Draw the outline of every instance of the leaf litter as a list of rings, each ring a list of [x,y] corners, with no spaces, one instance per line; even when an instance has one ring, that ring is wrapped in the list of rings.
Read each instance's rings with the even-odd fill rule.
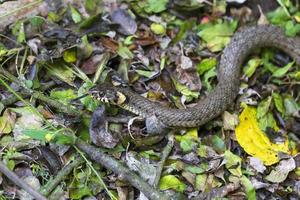
[[[83,0],[76,3],[64,1],[54,1],[43,10],[39,7],[30,14],[21,4],[18,12],[0,14],[1,30],[0,57],[1,67],[10,73],[1,72],[0,137],[2,161],[12,170],[24,175],[24,181],[31,181],[35,190],[56,176],[51,165],[42,162],[24,158],[34,157],[34,150],[43,147],[50,148],[48,158],[57,157],[64,167],[75,157],[74,149],[68,145],[74,144],[75,137],[90,141],[113,157],[127,162],[127,166],[152,184],[157,175],[157,169],[161,167],[158,188],[169,194],[179,194],[187,198],[246,198],[250,199],[281,198],[299,199],[299,165],[297,158],[299,147],[299,67],[284,54],[270,49],[265,49],[255,52],[244,65],[240,95],[235,103],[221,116],[199,128],[175,130],[175,143],[164,162],[159,162],[167,143],[166,137],[146,135],[145,123],[136,120],[128,127],[129,122],[134,116],[124,110],[107,105],[105,112],[98,107],[100,103],[87,96],[83,97],[93,85],[122,79],[140,94],[166,106],[181,108],[192,107],[198,98],[202,98],[213,89],[217,81],[217,71],[219,56],[233,34],[245,24],[270,23],[283,27],[288,36],[296,36],[300,31],[299,9],[290,1],[237,1],[205,1],[129,0],[124,2]],[[83,163],[64,178],[51,195],[74,199],[95,198],[141,199],[146,198],[116,174],[95,163]],[[9,181],[3,178],[0,190],[3,197],[8,198],[16,195],[20,198],[30,198],[26,192],[14,190]],[[9,1],[0,5],[0,11],[11,6]]]

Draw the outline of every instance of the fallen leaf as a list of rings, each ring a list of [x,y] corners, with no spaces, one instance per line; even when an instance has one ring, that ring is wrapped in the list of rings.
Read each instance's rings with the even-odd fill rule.
[[[119,25],[118,32],[125,35],[131,35],[135,33],[137,29],[137,25],[134,19],[126,10],[122,9],[118,9],[114,11],[113,11],[111,15],[112,22],[117,24]]]
[[[272,170],[270,174],[265,177],[265,179],[273,183],[280,183],[284,181],[287,177],[290,171],[294,170],[296,167],[295,160],[292,158],[291,158],[287,160],[283,160],[274,168],[276,169]]]
[[[228,170],[233,175],[238,176],[236,177],[240,177],[242,176],[241,165],[242,159],[238,156],[234,154],[228,150],[226,150],[224,154],[225,165]]]
[[[186,188],[187,186],[176,177],[177,176],[171,175],[164,175],[160,180],[159,187],[161,190],[165,190],[172,189],[174,190],[182,193]]]
[[[237,21],[227,22],[226,20],[225,22],[216,24],[212,24],[208,23],[203,26],[198,34],[207,44],[208,49],[212,51],[213,52],[217,52],[221,50],[225,47],[225,45],[229,43],[230,39],[230,36],[232,36],[237,26]]]
[[[279,162],[279,157],[277,153],[282,152],[290,154],[289,146],[289,142],[287,139],[284,143],[278,144],[272,143],[268,137],[260,129],[256,118],[257,112],[256,108],[247,106],[240,115],[239,118],[240,122],[238,126],[237,126],[235,130],[236,136],[238,142],[241,146],[248,154],[258,158],[263,161],[264,165],[271,165],[275,163]]]

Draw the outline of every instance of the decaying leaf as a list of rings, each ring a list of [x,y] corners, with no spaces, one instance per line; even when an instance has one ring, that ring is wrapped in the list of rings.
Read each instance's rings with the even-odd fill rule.
[[[273,183],[279,183],[284,181],[287,177],[290,171],[294,170],[296,167],[295,160],[292,158],[291,158],[287,160],[282,160],[277,167],[273,170],[271,172],[265,179]]]

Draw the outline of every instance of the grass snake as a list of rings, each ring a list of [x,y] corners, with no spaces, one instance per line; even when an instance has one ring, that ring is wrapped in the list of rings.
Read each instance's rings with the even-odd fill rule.
[[[229,105],[233,103],[239,91],[241,67],[248,55],[258,48],[265,47],[273,47],[283,51],[293,58],[298,65],[300,65],[300,37],[287,37],[284,32],[280,27],[269,25],[259,25],[250,27],[244,28],[234,34],[229,43],[224,50],[219,63],[218,70],[218,83],[212,92],[203,99],[198,102],[195,107],[184,109],[177,109],[164,107],[143,97],[126,87],[120,87],[104,85],[100,84],[91,91],[92,96],[97,99],[117,105],[144,118],[148,118],[155,117],[159,123],[166,127],[196,127],[202,125],[221,114]]]

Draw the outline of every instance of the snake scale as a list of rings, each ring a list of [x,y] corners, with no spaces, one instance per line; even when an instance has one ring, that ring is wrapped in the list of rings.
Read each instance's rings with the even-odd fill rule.
[[[293,58],[298,65],[300,65],[300,37],[287,37],[281,28],[271,25],[259,25],[257,26],[247,27],[235,33],[224,50],[219,63],[218,70],[218,83],[213,91],[197,103],[195,107],[184,109],[177,109],[164,107],[143,97],[126,87],[120,87],[103,85],[99,85],[93,90],[92,95],[97,99],[115,104],[146,119],[155,116],[158,121],[167,127],[196,127],[202,125],[221,114],[229,105],[233,103],[239,91],[241,67],[248,55],[258,48],[265,47],[273,47],[283,51]],[[116,98],[122,96],[126,99],[117,103]]]

